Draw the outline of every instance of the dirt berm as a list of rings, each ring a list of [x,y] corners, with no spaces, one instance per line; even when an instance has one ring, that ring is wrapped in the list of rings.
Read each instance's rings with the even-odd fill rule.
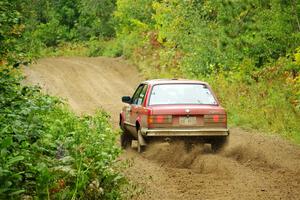
[[[295,199],[300,199],[300,147],[276,136],[246,131],[238,128],[232,128],[229,145],[221,152],[213,155],[206,146],[199,146],[187,153],[180,142],[172,144],[166,143],[159,143],[151,145],[146,152],[139,154],[134,150],[130,149],[122,154],[121,159],[129,161],[129,167],[126,171],[126,175],[137,188],[131,199],[185,199],[189,200],[214,199],[227,200],[236,199],[240,200],[255,199],[280,199],[284,200]],[[138,83],[142,79],[137,70],[121,59],[103,58],[87,58],[75,57],[73,58],[53,58],[41,59],[37,63],[24,70],[28,81],[35,84],[39,84],[48,92],[66,98],[73,109],[79,113],[91,113],[96,109],[101,107],[111,114],[114,126],[117,126],[119,112],[122,106],[120,99],[122,95],[131,95]]]

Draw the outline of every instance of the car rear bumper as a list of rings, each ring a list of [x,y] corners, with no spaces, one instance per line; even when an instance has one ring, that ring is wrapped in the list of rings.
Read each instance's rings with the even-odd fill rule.
[[[225,128],[211,129],[213,128],[207,129],[182,129],[150,129],[142,128],[141,131],[142,135],[145,136],[225,136],[229,135],[229,129]]]

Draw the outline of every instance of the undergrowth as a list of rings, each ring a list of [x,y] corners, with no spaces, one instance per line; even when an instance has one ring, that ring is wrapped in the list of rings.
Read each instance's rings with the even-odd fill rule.
[[[86,42],[67,42],[61,43],[54,47],[46,47],[41,49],[40,52],[36,55],[39,57],[57,57],[61,56],[70,57],[74,56],[91,57],[103,56],[112,57],[117,57],[122,55],[123,53],[121,48],[117,41],[113,40],[106,40],[94,38],[93,38]]]
[[[279,60],[274,66],[270,66],[259,72],[258,78],[253,78],[245,76],[241,79],[239,73],[233,75],[225,72],[214,74],[212,76],[203,78],[212,85],[223,105],[228,112],[229,121],[230,125],[261,130],[267,133],[278,134],[295,142],[300,144],[300,118],[299,97],[296,91],[300,91],[299,77],[294,80],[292,73],[286,71],[282,68],[282,64],[288,64]]]
[[[59,99],[42,93],[38,87],[24,86],[20,83],[22,78],[17,69],[1,66],[0,71],[0,160],[0,199],[117,199],[121,198],[120,193],[120,188],[124,181],[123,177],[117,172],[116,168],[117,164],[115,160],[121,151],[116,144],[116,134],[111,127],[108,121],[109,116],[104,111],[99,111],[93,116],[87,116],[79,117],[69,110],[63,102]]]

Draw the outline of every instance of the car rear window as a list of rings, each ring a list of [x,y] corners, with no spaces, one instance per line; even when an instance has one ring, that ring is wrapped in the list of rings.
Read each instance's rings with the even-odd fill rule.
[[[209,89],[206,85],[200,84],[162,84],[160,85],[154,85],[151,92],[149,103],[149,105],[170,105],[175,104],[173,105],[184,104],[193,104],[200,105],[204,104],[209,105],[217,105],[217,103],[214,97]]]

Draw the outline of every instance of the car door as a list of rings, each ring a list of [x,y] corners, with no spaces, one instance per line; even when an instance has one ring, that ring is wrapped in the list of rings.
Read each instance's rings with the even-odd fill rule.
[[[141,88],[133,97],[131,106],[130,123],[136,125],[136,121],[139,120],[141,114],[143,110],[143,102],[145,98],[147,89],[147,85],[142,83]],[[135,130],[132,130],[136,132],[136,126],[134,126],[135,128]]]
[[[125,119],[126,129],[130,131],[131,133],[135,135],[136,131],[135,125],[135,121],[133,120],[134,116],[134,112],[136,112],[136,110],[135,109],[138,102],[138,98],[144,86],[144,84],[140,84],[134,93],[131,99],[131,103],[126,106],[125,113]]]

